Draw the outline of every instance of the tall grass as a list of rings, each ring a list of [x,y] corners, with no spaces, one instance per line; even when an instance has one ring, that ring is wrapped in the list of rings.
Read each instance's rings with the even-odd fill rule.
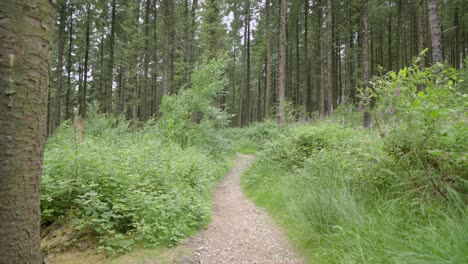
[[[381,140],[371,132],[358,131],[333,124],[323,124],[319,126],[301,126],[290,129],[283,136],[274,139],[266,145],[264,151],[259,154],[259,158],[243,177],[243,185],[249,196],[262,206],[266,207],[287,229],[291,238],[308,257],[311,263],[468,263],[468,217],[466,207],[447,207],[447,204],[436,200],[421,202],[392,192],[397,189],[381,188],[382,167],[389,158],[383,153]],[[304,144],[303,138],[312,138],[316,141],[309,145]],[[303,146],[303,150],[297,153],[298,145]]]

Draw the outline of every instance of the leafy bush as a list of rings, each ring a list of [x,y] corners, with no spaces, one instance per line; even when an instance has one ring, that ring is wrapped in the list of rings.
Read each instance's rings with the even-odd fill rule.
[[[400,169],[397,174],[400,187],[405,183],[409,190],[423,199],[427,199],[433,196],[441,196],[446,199],[455,200],[460,204],[467,202],[468,188],[468,162],[466,154],[468,150],[468,142],[467,138],[468,130],[466,110],[468,106],[468,95],[460,92],[459,86],[463,84],[463,80],[459,79],[458,72],[451,68],[445,68],[442,64],[421,70],[417,67],[417,59],[412,67],[404,68],[397,73],[392,72],[374,81],[374,89],[378,100],[376,105],[377,121],[381,121],[380,130],[384,138],[385,150],[394,160]]]
[[[212,188],[218,179],[227,172],[227,163],[225,159],[229,153],[229,142],[220,136],[213,136],[216,128],[224,127],[228,121],[224,113],[211,106],[212,101],[222,88],[224,81],[221,75],[223,67],[220,62],[200,66],[194,75],[194,88],[172,96],[165,97],[162,104],[163,117],[156,124],[152,121],[139,129],[129,127],[129,123],[123,119],[91,113],[86,121],[84,140],[76,140],[76,130],[68,123],[63,124],[56,133],[50,138],[46,147],[41,196],[42,224],[47,225],[60,220],[70,222],[78,231],[98,237],[99,248],[110,253],[119,253],[130,250],[135,243],[147,246],[173,246],[189,234],[207,223],[210,211],[210,196]],[[200,113],[202,119],[194,120],[193,112]]]
[[[103,248],[108,250],[128,250],[128,245],[120,249],[118,245],[125,245],[126,241],[142,242],[146,245],[173,245],[192,231],[206,223],[209,216],[209,193],[215,182],[226,170],[226,164],[222,158],[215,159],[199,149],[194,147],[183,149],[177,144],[160,140],[157,134],[138,132],[122,134],[117,141],[101,136],[86,135],[82,144],[76,144],[69,138],[74,134],[66,124],[49,142],[46,149],[43,179],[42,198],[43,224],[49,223],[59,217],[68,216],[78,229],[95,233],[99,237]],[[121,240],[123,244],[119,244],[115,240]]]

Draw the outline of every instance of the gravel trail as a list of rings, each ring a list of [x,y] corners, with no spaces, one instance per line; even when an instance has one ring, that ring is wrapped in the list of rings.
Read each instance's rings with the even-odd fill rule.
[[[204,229],[183,244],[193,252],[191,257],[183,262],[206,264],[230,263],[234,264],[241,263],[257,264],[270,263],[304,263],[303,259],[297,255],[283,233],[263,209],[255,206],[251,201],[246,198],[241,189],[240,182],[241,173],[254,161],[254,156],[240,154],[235,165],[230,172],[215,190],[212,222]]]

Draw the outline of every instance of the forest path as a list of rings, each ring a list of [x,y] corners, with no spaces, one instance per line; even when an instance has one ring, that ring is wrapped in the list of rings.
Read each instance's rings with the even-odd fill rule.
[[[217,187],[214,194],[214,204],[212,222],[203,230],[185,242],[184,246],[193,252],[191,257],[183,262],[204,264],[215,263],[240,263],[304,263],[303,259],[296,254],[284,234],[263,209],[257,207],[249,200],[245,196],[241,188],[240,177],[244,170],[249,167],[255,156],[239,154],[236,163],[229,173]]]

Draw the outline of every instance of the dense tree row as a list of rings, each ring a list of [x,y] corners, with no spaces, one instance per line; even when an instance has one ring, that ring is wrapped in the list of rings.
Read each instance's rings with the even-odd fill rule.
[[[462,66],[468,47],[468,4],[466,0],[439,1],[435,0],[298,0],[294,1],[250,0],[237,1],[233,0],[140,0],[136,1],[114,0],[110,1],[94,0],[81,1],[71,0],[60,0],[57,4],[55,51],[49,107],[49,131],[76,114],[84,118],[90,109],[109,114],[122,114],[134,122],[147,120],[152,117],[158,117],[161,97],[191,87],[191,73],[199,62],[223,56],[227,63],[227,72],[230,82],[217,102],[233,116],[232,125],[241,126],[269,117],[281,108],[295,106],[297,117],[323,117],[332,112],[342,100],[359,104],[355,88],[367,85],[371,76],[389,70],[397,70],[411,63],[412,58],[428,47],[428,52],[421,62],[422,67],[442,60],[457,68]],[[285,102],[281,103],[283,87]],[[284,65],[281,51],[284,46]]]

